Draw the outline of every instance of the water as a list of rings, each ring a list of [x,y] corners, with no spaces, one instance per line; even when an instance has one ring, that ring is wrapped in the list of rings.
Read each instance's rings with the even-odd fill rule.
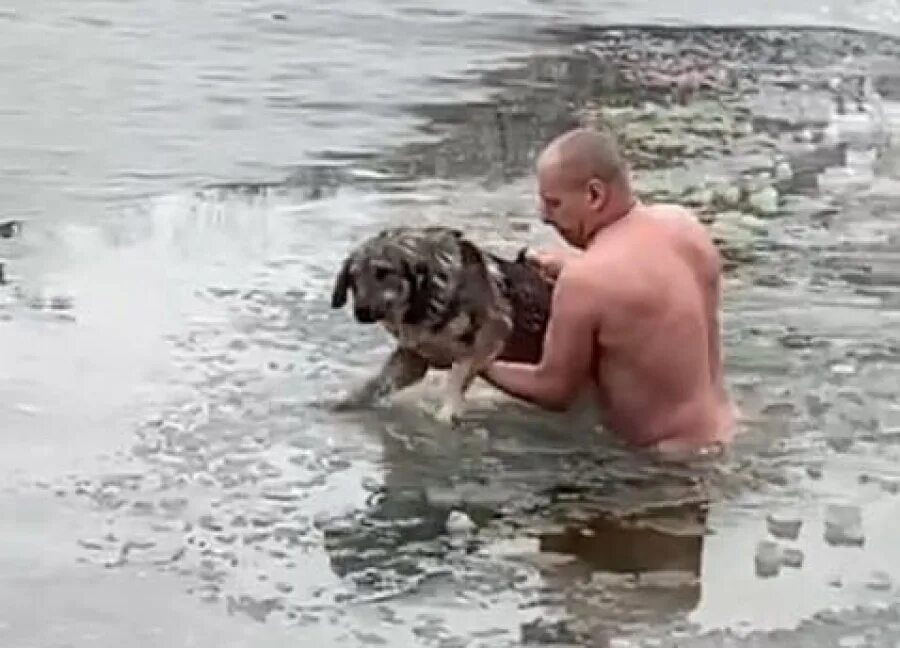
[[[824,5],[794,2],[778,10],[643,3],[505,2],[500,10],[462,1],[436,11],[413,4],[355,3],[348,7],[234,1],[199,7],[183,3],[42,2],[0,10],[1,217],[24,219],[22,235],[0,241],[10,283],[0,294],[0,415],[3,429],[0,459],[0,637],[7,646],[93,645],[282,646],[289,641],[500,646],[573,633],[600,620],[599,633],[684,637],[704,631],[802,630],[772,642],[839,641],[875,626],[897,628],[891,613],[900,564],[895,547],[897,507],[895,375],[897,354],[896,183],[900,178],[896,152],[882,157],[878,182],[797,197],[753,239],[738,225],[742,252],[757,259],[730,274],[726,323],[732,380],[750,421],[732,464],[711,474],[641,463],[565,417],[538,415],[478,389],[469,431],[447,436],[420,411],[436,399],[433,382],[383,410],[336,418],[308,403],[365,374],[385,351],[385,340],[326,307],[333,272],[350,242],[390,221],[463,222],[501,250],[550,236],[534,224],[528,156],[570,117],[566,104],[591,98],[590,66],[569,52],[585,25],[613,22],[780,22],[869,26],[900,35],[900,7],[891,2]],[[775,538],[780,547],[803,551],[801,566],[773,565],[766,517],[802,522],[797,540]],[[825,531],[834,504],[859,508],[864,546],[854,548],[852,523],[836,524],[851,546],[835,545]],[[610,512],[633,515],[635,527],[610,518]],[[693,167],[670,188],[697,180]],[[839,621],[822,632],[823,610]],[[429,146],[445,130],[451,135],[441,147]]]

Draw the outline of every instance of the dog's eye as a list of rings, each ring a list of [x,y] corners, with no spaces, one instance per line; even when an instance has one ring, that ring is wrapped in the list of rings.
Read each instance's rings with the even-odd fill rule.
[[[387,269],[382,267],[375,268],[375,277],[378,281],[382,281],[387,277],[389,273]]]

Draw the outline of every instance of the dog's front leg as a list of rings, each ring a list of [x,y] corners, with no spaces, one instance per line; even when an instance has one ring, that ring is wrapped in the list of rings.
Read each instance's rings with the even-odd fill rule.
[[[443,402],[436,414],[436,418],[442,423],[454,425],[458,422],[463,411],[465,394],[475,374],[473,370],[474,363],[472,358],[465,358],[453,363],[448,374],[445,388],[446,390]]]
[[[505,339],[512,327],[507,320],[499,317],[484,325],[472,348],[472,354],[453,363],[447,379],[445,399],[436,417],[443,422],[454,425],[458,423],[464,409],[465,394],[475,377],[495,359],[502,350]]]
[[[406,349],[398,348],[387,359],[378,373],[338,402],[335,409],[340,410],[347,410],[363,406],[409,386],[420,381],[426,374],[428,367],[428,363],[421,355]]]

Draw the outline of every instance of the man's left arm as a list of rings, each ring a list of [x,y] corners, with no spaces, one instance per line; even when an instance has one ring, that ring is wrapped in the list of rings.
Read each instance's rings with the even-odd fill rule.
[[[545,340],[542,358],[538,364],[517,363],[497,361],[482,372],[482,377],[494,386],[512,396],[522,399],[549,410],[559,411],[567,409],[576,398],[587,379],[595,353],[597,321],[596,308],[597,301],[595,280],[580,269],[572,269],[571,273],[564,271],[556,283]]]

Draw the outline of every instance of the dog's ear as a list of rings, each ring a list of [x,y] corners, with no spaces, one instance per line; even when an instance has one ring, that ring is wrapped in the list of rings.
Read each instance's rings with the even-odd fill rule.
[[[331,308],[341,308],[346,304],[348,291],[350,284],[350,267],[352,258],[348,256],[344,261],[334,283],[331,299]]]
[[[470,266],[475,266],[483,277],[487,278],[487,268],[484,256],[480,249],[470,241],[462,237],[459,241],[459,246],[463,267]]]
[[[406,322],[411,323],[419,322],[425,318],[431,297],[428,288],[431,275],[427,262],[419,261],[414,263],[404,260],[402,264],[405,277],[409,284],[410,291],[407,310],[404,318]]]

